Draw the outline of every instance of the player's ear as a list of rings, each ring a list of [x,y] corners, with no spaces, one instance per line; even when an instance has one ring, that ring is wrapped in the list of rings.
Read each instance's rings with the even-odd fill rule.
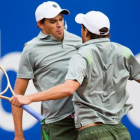
[[[86,28],[85,30],[85,37],[88,37],[89,33],[89,32]]]
[[[44,29],[44,25],[39,21],[37,21],[37,25],[42,31]]]

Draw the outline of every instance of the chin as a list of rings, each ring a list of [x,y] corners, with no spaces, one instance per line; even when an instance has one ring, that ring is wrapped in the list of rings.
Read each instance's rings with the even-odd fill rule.
[[[59,33],[58,38],[61,38],[61,40],[64,36],[64,34],[60,34]]]
[[[56,39],[60,41],[62,41],[64,37],[65,36],[57,36]]]

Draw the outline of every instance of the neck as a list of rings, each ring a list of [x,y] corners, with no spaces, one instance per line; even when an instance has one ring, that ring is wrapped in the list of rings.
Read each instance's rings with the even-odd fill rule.
[[[84,43],[92,39],[90,37],[86,37],[83,41]]]

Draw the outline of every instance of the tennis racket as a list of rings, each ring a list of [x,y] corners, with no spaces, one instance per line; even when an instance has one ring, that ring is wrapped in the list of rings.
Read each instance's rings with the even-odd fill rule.
[[[5,96],[1,96],[8,91],[9,88],[11,92],[14,96],[15,94],[11,86],[8,75],[4,69],[0,66],[0,98],[8,100],[11,99]],[[41,124],[45,123],[45,117],[44,117],[38,113],[30,107],[27,105],[22,105],[21,107],[30,114],[34,117],[41,123],[43,123]]]

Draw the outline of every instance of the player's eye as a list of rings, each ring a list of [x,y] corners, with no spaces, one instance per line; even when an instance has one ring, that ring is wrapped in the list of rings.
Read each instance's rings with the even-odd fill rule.
[[[63,18],[61,18],[60,21],[63,21]]]
[[[54,20],[51,20],[50,23],[53,24],[57,21]]]

